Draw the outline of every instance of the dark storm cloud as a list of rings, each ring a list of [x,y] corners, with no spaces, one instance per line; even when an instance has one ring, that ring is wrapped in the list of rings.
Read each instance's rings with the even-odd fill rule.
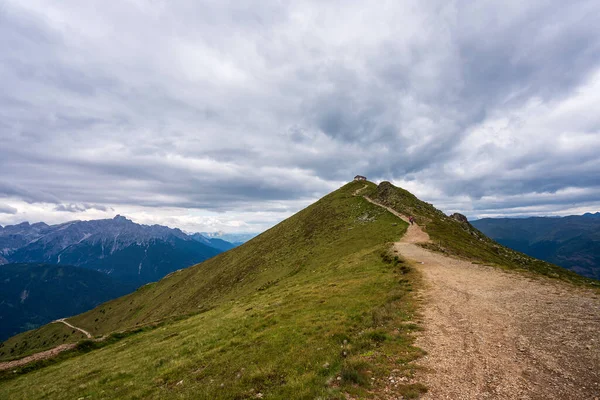
[[[420,195],[446,208],[509,212],[521,202],[528,207],[557,205],[547,193],[562,193],[557,203],[570,207],[575,202],[591,207],[599,183],[600,119],[595,113],[600,89],[600,29],[596,21],[600,8],[596,1],[470,2],[303,2],[270,4],[262,2],[119,2],[108,7],[102,2],[41,2],[31,4],[7,0],[0,10],[0,196],[30,203],[51,203],[56,211],[84,212],[112,205],[201,209],[246,212],[262,202],[284,202],[263,206],[274,213],[322,195],[359,173],[407,184]]]

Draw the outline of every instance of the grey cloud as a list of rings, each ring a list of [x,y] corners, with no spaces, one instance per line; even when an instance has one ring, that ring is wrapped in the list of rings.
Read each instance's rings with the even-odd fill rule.
[[[513,116],[533,99],[552,105],[576,95],[600,68],[600,31],[594,19],[600,9],[595,1],[490,2],[474,6],[469,1],[415,3],[409,8],[393,2],[381,4],[302,2],[274,4],[227,2],[162,2],[85,7],[76,1],[42,2],[36,9],[20,2],[8,2],[0,14],[0,196],[56,204],[56,211],[81,212],[88,206],[127,205],[205,209],[216,211],[250,210],[265,202],[278,201],[292,203],[317,198],[360,172],[372,179],[401,179],[439,188],[442,203],[466,196],[480,208],[510,209],[518,204],[499,202],[485,206],[485,196],[511,197],[520,193],[556,192],[569,187],[592,189],[599,188],[600,165],[594,161],[600,147],[597,139],[584,150],[555,150],[552,137],[567,131],[550,122],[521,131],[527,143],[514,148],[475,143],[471,150],[464,145],[479,125],[495,118],[509,118],[514,132],[532,116]],[[598,136],[599,122],[590,117],[588,123],[567,114],[560,122],[568,128]],[[476,175],[472,170],[488,159],[498,164]],[[581,197],[565,196],[561,204],[592,201]],[[549,201],[543,195],[532,201],[541,207]],[[454,167],[464,161],[466,173],[457,173]],[[537,128],[551,132],[539,140]]]
[[[51,203],[58,203],[59,201],[57,197],[49,193],[39,190],[30,190],[23,187],[19,185],[8,183],[0,181],[0,196],[7,197],[15,197],[20,199],[28,203],[44,202]]]
[[[512,4],[526,9],[523,14],[513,20],[506,20],[498,11],[497,4],[493,6],[494,10],[484,7],[473,13],[467,12],[463,13],[460,46],[460,56],[464,60],[465,74],[469,81],[468,91],[478,98],[486,97],[486,102],[500,101],[512,91],[522,93],[516,98],[521,101],[532,95],[547,97],[563,96],[588,77],[589,73],[597,68],[600,58],[597,26],[593,13],[598,10],[594,1],[580,1],[572,3],[539,1],[526,4]],[[473,35],[478,32],[484,35]],[[475,28],[475,23],[481,26]]]
[[[61,212],[67,212],[72,213],[83,212],[88,210],[109,211],[115,211],[110,207],[94,204],[89,204],[83,203],[85,204],[60,204],[54,207],[54,211]]]
[[[0,214],[15,214],[19,211],[17,209],[8,205],[0,204]]]

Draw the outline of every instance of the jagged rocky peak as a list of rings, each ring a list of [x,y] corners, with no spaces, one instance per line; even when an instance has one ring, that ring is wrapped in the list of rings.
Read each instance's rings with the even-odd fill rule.
[[[132,221],[125,217],[118,214],[113,219],[113,221],[118,222],[124,223],[128,222],[132,222]]]

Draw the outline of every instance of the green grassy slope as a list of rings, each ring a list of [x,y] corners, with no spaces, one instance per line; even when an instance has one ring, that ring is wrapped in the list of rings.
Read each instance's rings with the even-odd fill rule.
[[[418,224],[423,226],[433,241],[425,247],[451,255],[500,266],[504,268],[525,270],[551,277],[569,281],[573,283],[597,285],[597,281],[585,278],[558,266],[531,257],[503,246],[490,239],[466,221],[460,221],[448,216],[430,204],[420,200],[409,192],[405,190],[394,186],[388,182],[383,182],[377,186],[370,186],[368,191],[362,193],[404,214],[414,216]]]
[[[376,215],[387,214],[376,207],[369,206],[365,200],[352,196],[354,189],[365,185],[352,183],[324,198],[243,245],[194,267],[177,272],[156,283],[146,285],[134,293],[110,302],[89,312],[70,319],[71,322],[95,334],[101,334],[155,322],[165,318],[196,313],[210,309],[218,304],[260,291],[298,273],[319,267],[351,252],[358,242],[368,247],[399,239],[405,229],[400,224],[382,231],[377,224],[363,223],[357,219],[369,213]],[[390,221],[399,222],[392,216],[386,216]]]
[[[77,342],[86,338],[84,334],[77,330],[72,329],[61,323],[52,323],[35,330],[28,331],[8,339],[0,344],[0,361],[7,361],[24,357],[37,352],[41,349],[47,349],[55,347],[62,344]]]
[[[25,374],[16,373],[0,376],[0,398],[24,399],[47,398],[167,398],[234,399],[255,398],[259,392],[266,398],[344,398],[343,393],[366,395],[369,388],[382,386],[393,369],[396,376],[411,376],[415,367],[409,362],[421,354],[413,345],[411,332],[417,327],[410,323],[415,311],[411,295],[414,273],[405,263],[387,253],[391,241],[399,240],[407,225],[388,212],[352,194],[365,184],[352,182],[242,246],[140,289],[132,294],[105,304],[69,321],[98,335],[145,325],[157,321],[168,321],[157,327],[129,336],[113,344]],[[417,384],[401,384],[395,389],[398,395],[413,396],[423,389]]]

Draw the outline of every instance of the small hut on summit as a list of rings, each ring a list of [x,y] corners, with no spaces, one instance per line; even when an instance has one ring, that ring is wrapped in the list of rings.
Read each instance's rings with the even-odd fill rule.
[[[368,179],[365,176],[357,175],[354,177],[354,181],[365,181]]]

